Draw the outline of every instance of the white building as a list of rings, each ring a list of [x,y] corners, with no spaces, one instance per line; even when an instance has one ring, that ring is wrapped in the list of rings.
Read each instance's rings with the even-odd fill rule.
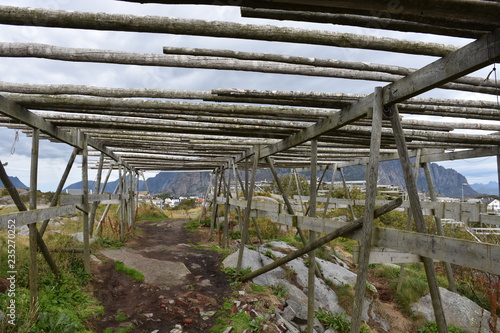
[[[487,210],[490,211],[497,213],[500,213],[500,200],[496,199],[489,204],[488,203]]]

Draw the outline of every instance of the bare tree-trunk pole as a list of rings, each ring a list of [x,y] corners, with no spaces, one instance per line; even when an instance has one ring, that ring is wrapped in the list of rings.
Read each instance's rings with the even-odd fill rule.
[[[351,333],[359,333],[361,325],[363,306],[366,289],[366,281],[368,273],[369,258],[370,254],[373,226],[373,214],[371,213],[374,209],[377,191],[378,166],[380,157],[379,153],[381,141],[381,134],[382,120],[383,104],[382,87],[376,87],[375,92],[373,107],[371,145],[371,151],[368,164],[366,178],[367,182],[366,187],[365,221],[364,222],[360,244],[360,256],[358,266],[357,278],[355,288],[355,296],[351,326]]]
[[[394,132],[395,139],[402,166],[410,202],[410,207],[414,218],[417,231],[421,233],[428,233],[426,228],[415,180],[412,173],[410,161],[404,135],[400,121],[399,114],[397,106],[393,105],[390,109],[390,117]],[[441,299],[433,261],[432,258],[422,257],[425,269],[438,330],[439,333],[446,333],[448,332]]]

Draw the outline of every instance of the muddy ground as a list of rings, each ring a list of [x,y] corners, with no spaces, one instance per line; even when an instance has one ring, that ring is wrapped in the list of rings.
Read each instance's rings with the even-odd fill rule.
[[[185,332],[209,332],[209,328],[214,325],[214,313],[221,307],[224,298],[230,296],[231,290],[228,280],[219,268],[223,258],[220,253],[196,246],[197,242],[206,241],[206,236],[199,232],[187,231],[183,226],[189,219],[170,219],[165,222],[142,222],[137,225],[141,230],[140,235],[129,241],[124,249],[112,251],[106,250],[96,256],[102,261],[94,261],[92,265],[94,277],[92,284],[94,295],[104,305],[105,313],[99,320],[92,323],[90,328],[96,332],[102,332],[107,328],[117,329],[134,325],[130,332],[169,332],[177,325],[181,325]],[[123,257],[133,261],[121,260],[129,267],[141,267],[146,276],[145,282],[134,282],[129,276],[115,270],[114,261]]]

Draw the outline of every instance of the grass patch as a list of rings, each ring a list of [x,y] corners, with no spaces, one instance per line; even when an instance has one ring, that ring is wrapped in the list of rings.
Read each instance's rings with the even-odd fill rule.
[[[159,208],[148,203],[140,203],[137,209],[136,221],[140,221],[159,222],[167,220],[168,218],[164,211]]]
[[[438,331],[436,322],[432,322],[428,323],[424,326],[418,329],[418,333],[437,333]],[[448,325],[448,332],[451,333],[467,333],[467,331],[461,329],[453,325]]]
[[[224,267],[223,270],[223,272],[227,275],[230,280],[234,281],[238,280],[243,276],[251,272],[252,271],[250,267],[245,268],[240,270],[240,273],[238,274],[235,267]]]
[[[251,284],[250,286],[252,290],[252,291],[257,292],[265,292],[266,290],[267,289],[263,286],[255,284]]]
[[[120,272],[122,272],[131,277],[134,281],[139,282],[143,282],[145,278],[143,273],[132,268],[126,266],[123,262],[116,260],[114,261],[115,267],[115,269]]]
[[[351,323],[347,320],[345,312],[339,313],[326,312],[320,308],[315,312],[316,317],[326,329],[333,328],[336,332],[343,333],[349,333],[351,328]],[[368,333],[371,331],[369,326],[365,323],[363,323],[360,329],[360,333]]]
[[[374,272],[375,276],[382,278],[390,282],[390,287],[398,304],[406,315],[411,316],[412,312],[410,305],[417,301],[428,292],[428,286],[425,271],[420,264],[406,264],[404,274],[401,290],[398,292],[396,291],[399,280],[400,273],[400,269],[384,265],[376,265]],[[442,276],[438,276],[438,282],[441,287],[446,287],[447,283],[446,279]]]
[[[232,301],[228,300],[224,302],[222,310],[218,311],[215,316],[216,319],[215,324],[210,330],[210,332],[217,333],[222,333],[230,326],[234,328],[233,332],[243,332],[244,330],[248,330],[251,332],[261,332],[264,323],[266,319],[263,317],[252,318],[251,316],[244,311],[242,311],[235,313],[229,313],[233,305]]]
[[[202,226],[202,225],[198,220],[190,219],[190,220],[184,227],[185,229],[189,231],[193,231],[196,230]]]

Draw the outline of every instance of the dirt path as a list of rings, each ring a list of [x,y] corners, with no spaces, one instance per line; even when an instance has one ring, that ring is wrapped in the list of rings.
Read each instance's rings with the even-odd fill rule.
[[[201,233],[186,231],[183,226],[189,220],[185,219],[171,219],[165,222],[156,223],[148,222],[139,223],[138,227],[142,230],[142,234],[129,242],[125,248],[118,250],[105,250],[98,256],[104,263],[93,262],[94,279],[92,284],[96,298],[104,305],[105,313],[101,320],[93,323],[93,330],[100,332],[107,328],[127,327],[134,325],[134,329],[128,332],[155,332],[159,333],[170,332],[177,325],[182,325],[184,332],[208,332],[215,322],[214,314],[222,304],[223,298],[229,296],[230,287],[225,275],[220,271],[221,255],[214,251],[201,249],[193,245],[203,240]],[[136,268],[145,274],[145,281],[141,283],[135,282],[130,278],[114,269],[114,260],[123,261],[127,266]]]

